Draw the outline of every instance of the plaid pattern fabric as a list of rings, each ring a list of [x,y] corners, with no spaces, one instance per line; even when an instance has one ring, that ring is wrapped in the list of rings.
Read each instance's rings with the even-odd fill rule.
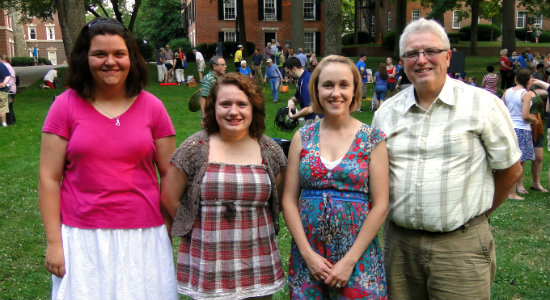
[[[201,207],[200,216],[195,221],[192,233],[182,238],[178,259],[178,289],[180,293],[199,299],[233,298],[237,299],[271,294],[284,287],[285,281],[271,217],[269,213],[268,201],[271,191],[270,181],[265,167],[258,165],[235,165],[220,163],[210,163],[203,178],[201,190]]]
[[[500,99],[486,91],[447,77],[446,81],[438,97],[426,111],[415,103],[414,88],[405,90],[388,100],[375,114],[372,125],[381,129],[387,136],[387,143],[390,166],[390,197],[388,218],[401,227],[438,232],[449,232],[461,226],[471,219],[487,211],[492,205],[494,193],[493,169],[506,169],[519,160],[520,152],[512,123],[506,108]]]

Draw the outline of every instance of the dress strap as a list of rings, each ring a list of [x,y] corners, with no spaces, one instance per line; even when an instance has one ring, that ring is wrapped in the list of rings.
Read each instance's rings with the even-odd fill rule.
[[[366,193],[358,192],[353,192],[349,191],[341,192],[336,190],[328,189],[302,189],[302,199],[317,200],[321,200],[328,198],[339,201],[356,202],[363,203],[369,201],[369,197]]]

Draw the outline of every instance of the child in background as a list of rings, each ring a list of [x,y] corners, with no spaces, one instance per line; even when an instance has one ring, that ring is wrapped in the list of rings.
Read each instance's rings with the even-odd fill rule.
[[[484,76],[482,80],[481,87],[495,95],[497,95],[497,86],[499,77],[498,76],[494,71],[494,67],[492,65],[488,65],[486,69],[488,73]]]
[[[468,79],[468,84],[473,86],[477,86],[476,83],[476,78],[474,76],[470,76]]]

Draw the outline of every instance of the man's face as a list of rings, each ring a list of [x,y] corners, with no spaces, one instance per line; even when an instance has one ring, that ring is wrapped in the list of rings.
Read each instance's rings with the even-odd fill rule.
[[[216,73],[217,76],[221,76],[225,74],[227,66],[224,59],[223,58],[219,58],[217,63],[213,65],[213,69],[214,73]]]
[[[291,69],[289,69],[285,67],[285,73],[287,74],[291,77],[296,79],[299,78],[296,73],[296,67],[294,67]]]
[[[403,53],[407,53],[411,51],[420,51],[417,57],[404,57],[403,59],[405,72],[407,76],[417,89],[424,89],[435,92],[441,89],[445,82],[448,68],[450,63],[451,51],[445,48],[439,36],[429,31],[411,33],[406,39]],[[446,50],[439,53],[433,53],[438,50]]]

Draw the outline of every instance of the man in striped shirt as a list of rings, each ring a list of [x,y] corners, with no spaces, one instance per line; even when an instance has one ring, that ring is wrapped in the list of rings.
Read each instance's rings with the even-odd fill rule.
[[[390,199],[388,221],[385,227],[385,266],[389,299],[490,299],[490,291],[496,268],[496,257],[492,235],[487,216],[505,200],[510,188],[522,171],[519,164],[520,153],[512,123],[505,107],[497,97],[481,89],[470,86],[446,76],[451,54],[448,37],[438,22],[421,19],[408,25],[400,38],[400,52],[406,74],[414,86],[387,100],[376,113],[372,125],[381,129],[387,136],[387,145],[390,164]]]

